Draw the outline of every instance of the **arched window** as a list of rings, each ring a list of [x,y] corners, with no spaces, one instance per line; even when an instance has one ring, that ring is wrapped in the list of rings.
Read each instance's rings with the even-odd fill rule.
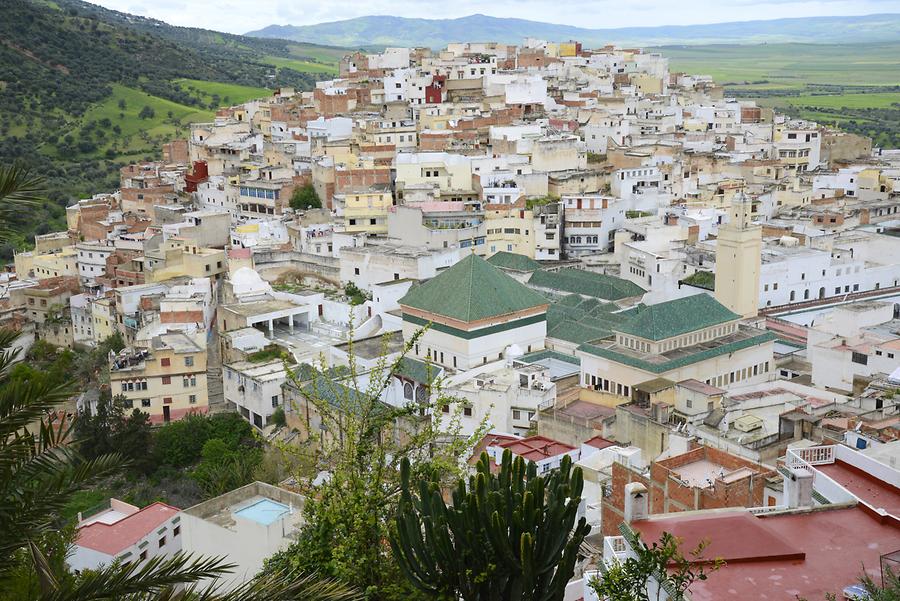
[[[428,394],[427,388],[423,386],[417,386],[415,391],[416,401],[420,403],[424,403],[427,402],[427,398]]]
[[[410,382],[405,382],[403,388],[404,394],[404,398],[408,400],[413,400],[413,386]]]
[[[795,291],[792,290],[790,293],[789,302],[793,302],[795,299]]]
[[[810,293],[808,289],[806,290],[804,290],[804,299],[807,300],[809,299],[810,295]]]
[[[819,291],[818,298],[821,299],[825,298],[825,288],[823,287],[821,287]]]

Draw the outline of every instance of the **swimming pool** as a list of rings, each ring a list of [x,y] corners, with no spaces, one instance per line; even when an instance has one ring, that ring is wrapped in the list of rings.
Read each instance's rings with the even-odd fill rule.
[[[250,505],[235,512],[235,515],[252,520],[260,524],[267,526],[273,523],[286,514],[290,512],[290,508],[285,505],[269,499],[262,499]]]

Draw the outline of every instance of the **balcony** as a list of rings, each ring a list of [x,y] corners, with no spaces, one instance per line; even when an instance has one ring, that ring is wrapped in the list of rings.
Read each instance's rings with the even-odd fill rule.
[[[603,561],[608,567],[625,561],[628,556],[628,545],[624,536],[607,536],[604,538],[603,551]]]

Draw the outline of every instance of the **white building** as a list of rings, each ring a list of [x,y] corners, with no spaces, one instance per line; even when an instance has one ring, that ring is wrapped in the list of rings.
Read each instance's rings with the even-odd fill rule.
[[[275,410],[283,405],[283,397],[281,387],[288,377],[281,358],[258,363],[246,361],[223,365],[223,389],[225,402],[229,408],[234,410],[258,429],[265,428]]]
[[[183,552],[210,557],[222,556],[235,567],[232,573],[216,578],[214,582],[225,590],[231,590],[253,579],[261,570],[265,559],[289,546],[302,526],[302,515],[305,497],[281,488],[260,482],[254,482],[184,510],[181,514]]]
[[[93,570],[112,565],[116,560],[123,565],[142,564],[158,556],[171,556],[183,550],[179,509],[160,502],[153,503],[142,509],[115,499],[111,499],[99,511],[90,515],[80,514],[75,543],[65,561],[73,571]]]

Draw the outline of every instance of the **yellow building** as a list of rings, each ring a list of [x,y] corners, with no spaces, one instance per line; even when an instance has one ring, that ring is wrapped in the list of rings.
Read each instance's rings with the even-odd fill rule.
[[[535,255],[535,242],[533,212],[521,206],[511,205],[507,207],[502,207],[498,205],[488,205],[485,212],[486,244],[488,255],[503,251],[523,255],[533,259]]]
[[[77,257],[77,252],[74,247],[69,246],[57,251],[46,253],[25,252],[16,254],[14,259],[15,269],[20,278],[34,277],[38,280],[55,277],[78,276]]]
[[[188,244],[181,240],[173,238],[165,242],[162,242],[158,248],[146,251],[145,256],[147,268],[147,283],[159,282],[178,277],[202,278],[207,277],[218,280],[227,269],[225,250],[198,247]]]
[[[558,57],[573,57],[577,55],[577,44],[574,42],[566,42],[564,43],[560,43],[558,47]]]
[[[91,302],[91,312],[93,339],[95,344],[99,344],[116,333],[116,310],[114,298],[108,297],[101,297]]]
[[[340,193],[333,196],[333,204],[339,223],[343,223],[344,229],[348,231],[358,231],[376,234],[387,234],[387,216],[390,209],[393,205],[393,194],[388,190],[368,190],[364,191]]]
[[[112,394],[125,396],[126,409],[136,408],[148,414],[153,423],[162,423],[180,419],[191,413],[204,413],[208,411],[207,369],[207,349],[185,333],[171,331],[153,338],[149,349],[126,349],[114,358],[109,367]]]

